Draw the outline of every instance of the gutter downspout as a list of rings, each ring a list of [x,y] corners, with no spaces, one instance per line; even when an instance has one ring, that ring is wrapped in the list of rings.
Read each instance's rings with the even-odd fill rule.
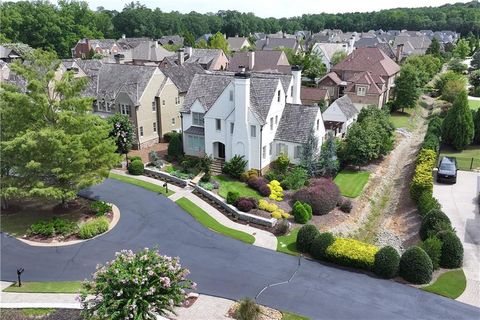
[[[260,166],[259,173],[261,177],[262,175],[262,134],[264,125],[261,125],[260,128],[260,146],[259,159],[260,157],[259,168]]]

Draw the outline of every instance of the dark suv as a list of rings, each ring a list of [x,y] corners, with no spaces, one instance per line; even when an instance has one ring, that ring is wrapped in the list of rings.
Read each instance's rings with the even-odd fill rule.
[[[454,183],[456,183],[457,177],[457,163],[456,158],[452,157],[443,157],[440,162],[438,167],[437,178],[437,182]]]

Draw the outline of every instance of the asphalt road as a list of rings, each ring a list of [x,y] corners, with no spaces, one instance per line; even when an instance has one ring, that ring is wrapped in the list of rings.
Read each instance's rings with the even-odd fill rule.
[[[96,265],[112,259],[115,252],[124,249],[136,250],[141,248],[158,246],[161,252],[173,256],[179,256],[183,265],[191,270],[191,279],[198,282],[198,292],[235,300],[245,297],[255,297],[265,286],[291,280],[287,283],[270,287],[259,296],[258,302],[278,309],[291,311],[318,319],[480,319],[480,309],[400,284],[366,275],[275,252],[230,239],[206,229],[171,201],[161,196],[137,187],[114,180],[107,180],[102,184],[85,190],[82,195],[115,203],[121,211],[120,221],[112,231],[96,239],[72,246],[46,248],[29,246],[4,234],[1,235],[1,281],[15,281],[17,267],[24,267],[23,280],[28,281],[51,281],[82,280],[89,277]]]

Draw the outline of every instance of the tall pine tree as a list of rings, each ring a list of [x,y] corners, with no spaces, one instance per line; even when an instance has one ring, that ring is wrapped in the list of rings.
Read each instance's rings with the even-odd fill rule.
[[[458,95],[454,102],[452,107],[448,112],[443,122],[443,141],[458,150],[462,150],[472,143],[474,136],[474,123],[472,115],[468,105],[467,91],[463,90]]]
[[[315,134],[315,130],[311,127],[306,143],[303,144],[301,155],[301,160],[300,162],[302,167],[304,167],[310,177],[315,176],[318,171],[318,139]]]

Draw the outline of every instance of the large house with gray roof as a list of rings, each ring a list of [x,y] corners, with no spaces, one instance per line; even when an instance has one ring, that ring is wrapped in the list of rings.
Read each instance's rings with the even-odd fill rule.
[[[200,74],[195,75],[188,91],[181,111],[184,151],[187,155],[196,156],[210,155],[220,162],[229,160],[236,155],[244,156],[248,163],[248,169],[266,170],[280,153],[287,154],[293,163],[299,163],[303,144],[306,142],[309,132],[313,130],[321,146],[325,133],[320,107],[300,105],[301,71],[295,67],[290,74],[248,73],[243,70],[236,73],[229,72]]]

